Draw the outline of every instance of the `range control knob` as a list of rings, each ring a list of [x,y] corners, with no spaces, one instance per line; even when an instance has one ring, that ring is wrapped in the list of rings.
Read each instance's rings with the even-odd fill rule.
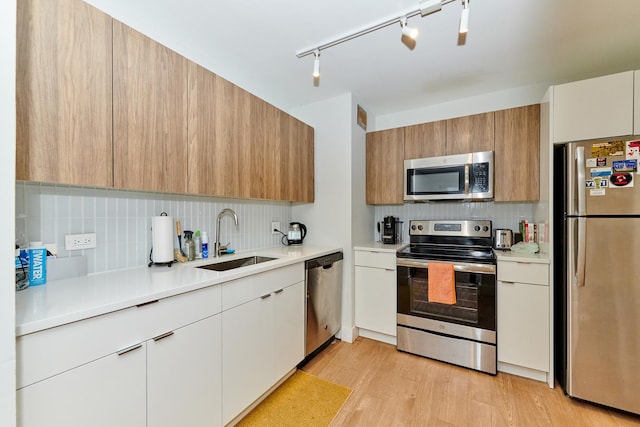
[[[418,228],[421,232],[423,229],[423,227],[421,223],[419,226],[418,224]]]
[[[480,231],[480,226],[476,225],[475,227],[474,225],[474,229],[477,233],[478,232]]]
[[[414,224],[413,226],[412,224],[411,229],[415,231],[416,230],[416,226]]]
[[[482,230],[485,232],[488,232],[489,231],[489,227],[487,226],[483,226]]]

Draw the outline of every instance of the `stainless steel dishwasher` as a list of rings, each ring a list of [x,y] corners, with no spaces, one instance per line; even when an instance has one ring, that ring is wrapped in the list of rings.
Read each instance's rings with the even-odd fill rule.
[[[305,356],[313,357],[312,353],[319,351],[333,340],[341,325],[341,305],[343,262],[343,252],[337,252],[328,255],[305,261],[306,277],[306,293],[307,297],[306,308],[306,341]]]

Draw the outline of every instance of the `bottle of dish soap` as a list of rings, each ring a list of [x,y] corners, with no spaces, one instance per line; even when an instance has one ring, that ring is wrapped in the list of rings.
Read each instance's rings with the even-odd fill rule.
[[[189,230],[185,230],[184,233],[185,240],[184,242],[184,246],[183,250],[186,256],[189,261],[195,260],[195,244],[193,240],[193,232]]]
[[[202,258],[206,260],[209,256],[208,243],[209,243],[208,239],[208,235],[206,231],[202,232]]]

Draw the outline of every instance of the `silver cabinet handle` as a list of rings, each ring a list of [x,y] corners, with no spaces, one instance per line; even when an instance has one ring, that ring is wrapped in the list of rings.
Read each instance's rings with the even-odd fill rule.
[[[156,342],[161,340],[165,338],[167,338],[175,334],[174,333],[173,331],[172,331],[170,331],[153,338],[154,341]]]
[[[142,347],[142,343],[139,343],[137,344],[122,350],[118,352],[118,355],[121,356],[136,350]]]

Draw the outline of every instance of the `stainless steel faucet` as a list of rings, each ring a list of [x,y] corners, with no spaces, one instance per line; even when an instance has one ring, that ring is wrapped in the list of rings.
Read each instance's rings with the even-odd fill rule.
[[[225,208],[218,214],[216,224],[216,232],[215,253],[215,257],[219,257],[222,252],[227,250],[227,246],[220,246],[220,226],[221,218],[225,215],[229,215],[233,217],[236,227],[238,227],[239,223],[237,215],[234,210],[229,208]]]

